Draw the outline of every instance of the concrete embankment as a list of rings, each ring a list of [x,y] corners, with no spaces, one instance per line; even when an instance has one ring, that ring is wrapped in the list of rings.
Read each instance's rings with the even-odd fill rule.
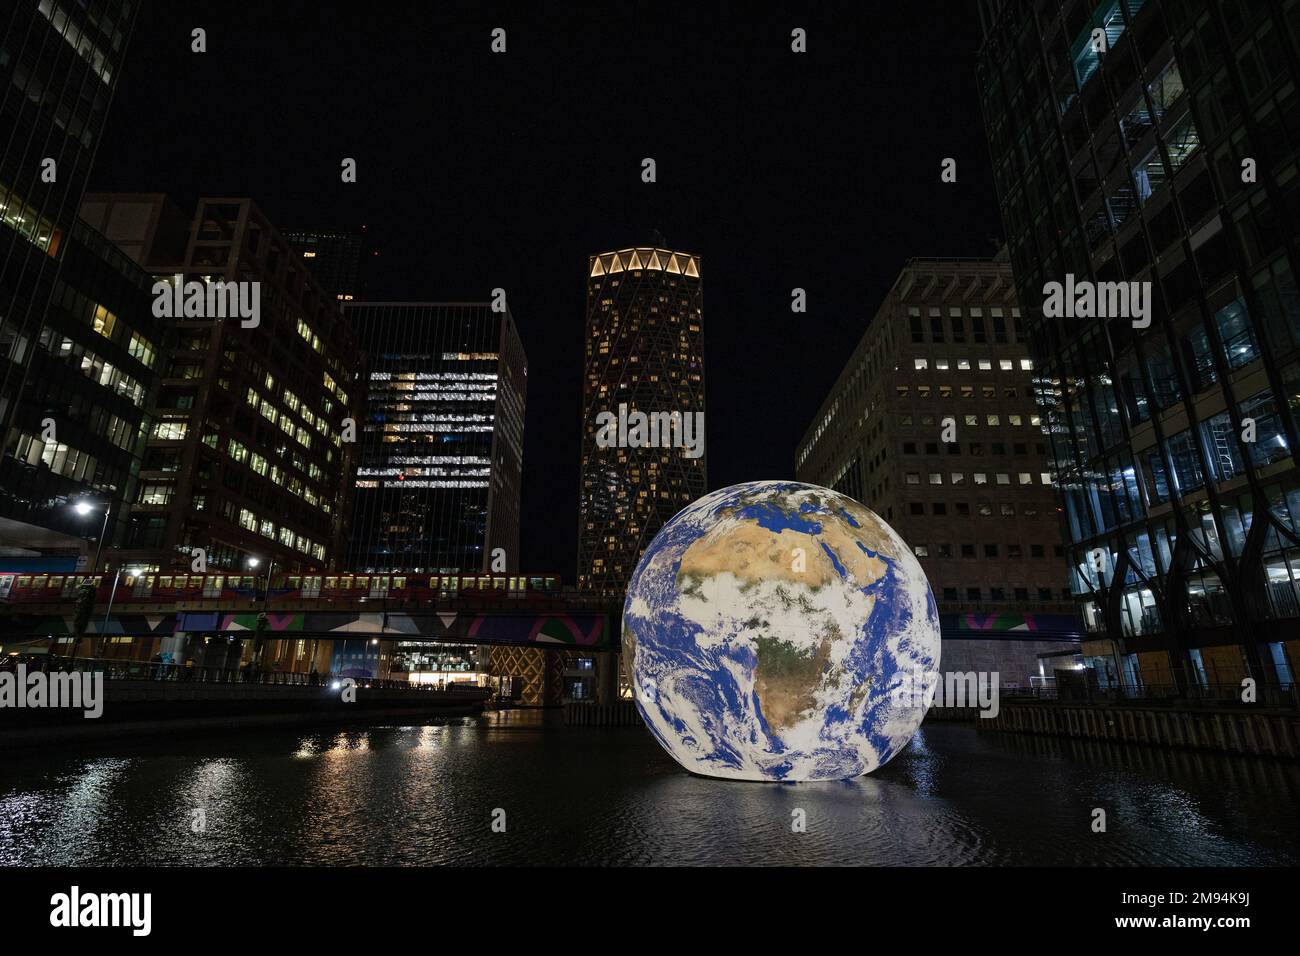
[[[1004,700],[996,717],[974,721],[981,731],[999,731],[1131,743],[1293,759],[1300,758],[1300,711],[1241,707],[1199,707],[1115,705],[1088,703]]]
[[[386,720],[421,720],[431,717],[481,714],[486,702],[486,692],[433,690],[410,688],[368,688],[359,680],[353,701],[343,701],[340,690],[325,686],[298,686],[135,680],[104,681],[102,716],[87,719],[80,708],[0,708],[0,750],[106,738],[166,734],[251,730],[289,725],[340,724]]]

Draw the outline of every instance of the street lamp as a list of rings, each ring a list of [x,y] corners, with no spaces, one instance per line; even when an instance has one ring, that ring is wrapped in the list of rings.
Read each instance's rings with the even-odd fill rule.
[[[269,609],[270,584],[275,562],[273,558],[268,561],[263,604],[263,609],[258,618],[254,650],[254,659],[256,666],[260,669],[262,653],[265,641],[265,633],[267,625],[267,613]],[[249,557],[247,564],[250,570],[256,571],[261,562],[258,557]]]
[[[100,535],[98,540],[94,562],[89,570],[92,576],[97,573],[111,513],[111,503],[103,504],[104,516]],[[96,503],[84,500],[75,503],[74,510],[78,516],[85,517],[94,512]]]
[[[269,590],[275,562],[273,558],[269,560],[266,575],[266,583],[264,593],[264,605],[269,605]],[[261,563],[260,559],[256,557],[250,557],[247,563],[249,568],[255,571]]]
[[[71,649],[72,656],[75,660],[84,630],[93,611],[94,596],[96,590],[92,579],[97,574],[111,513],[111,502],[103,503],[104,517],[96,549],[94,561],[89,570],[89,574],[81,586],[82,593],[79,599],[77,623]],[[73,503],[73,509],[79,517],[83,518],[93,513],[97,506],[95,502],[83,499]],[[52,652],[56,642],[52,641],[50,647]]]

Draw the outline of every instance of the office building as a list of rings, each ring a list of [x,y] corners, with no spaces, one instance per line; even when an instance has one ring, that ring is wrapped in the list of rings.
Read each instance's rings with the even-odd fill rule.
[[[1045,443],[1034,398],[1034,368],[1027,350],[1009,264],[1001,259],[910,259],[874,316],[798,447],[794,469],[798,480],[833,488],[869,506],[903,537],[924,568],[941,613],[944,670],[999,670],[1003,686],[1028,687],[1054,678],[1050,665],[1040,666],[1037,655],[1076,648],[1081,630],[1067,585],[1067,572]]]
[[[1300,264],[1300,3],[1193,0],[1042,0],[1036,3],[985,1],[978,77],[999,200],[1033,355],[1045,385],[1040,398],[1068,541],[1071,588],[1089,628],[1088,662],[1100,682],[1119,681],[1130,687],[1232,686],[1248,675],[1265,684],[1292,682],[1299,648],[1295,635],[1300,612],[1300,482],[1294,463],[1300,383],[1300,305],[1295,276]],[[1105,293],[1058,310],[1056,287]]]
[[[352,303],[343,308],[370,363],[358,438],[360,450],[349,567],[357,571],[400,570],[446,572],[518,569],[520,498],[528,363],[511,313],[493,311],[488,303]]]
[[[287,241],[298,254],[320,284],[340,302],[359,301],[365,297],[361,271],[366,253],[364,231],[322,230],[318,231],[291,231],[286,234]]]
[[[17,5],[0,16],[0,198],[0,550],[21,563],[40,555],[62,555],[73,564],[88,549],[84,537],[101,537],[103,508],[115,506],[107,530],[108,541],[117,540],[122,499],[129,493],[135,466],[134,432],[141,426],[139,407],[150,371],[130,353],[147,354],[146,345],[133,346],[135,332],[147,333],[150,319],[140,311],[142,277],[77,220],[77,213],[132,30],[136,6],[125,2],[104,2],[89,8],[75,3],[41,0]],[[72,499],[96,501],[95,516],[77,516],[69,504]]]
[[[191,565],[194,549],[203,549],[209,568],[244,571],[252,558],[283,571],[328,570],[342,564],[348,540],[357,442],[345,440],[359,416],[362,366],[355,340],[332,295],[326,293],[255,203],[248,199],[202,198],[189,221],[188,232],[178,229],[176,210],[156,194],[91,194],[83,206],[83,217],[148,268],[167,291],[155,299],[172,331],[150,416],[140,483],[123,546],[123,559],[167,570]]]
[[[621,597],[642,553],[665,521],[706,492],[705,408],[701,269],[699,256],[663,248],[635,247],[590,256],[587,273],[587,311],[582,411],[578,582],[579,589]],[[661,428],[654,446],[632,447],[622,426],[614,433],[602,426],[612,418],[625,421],[634,413],[672,417],[673,428]],[[694,450],[686,446],[684,432],[699,444]]]

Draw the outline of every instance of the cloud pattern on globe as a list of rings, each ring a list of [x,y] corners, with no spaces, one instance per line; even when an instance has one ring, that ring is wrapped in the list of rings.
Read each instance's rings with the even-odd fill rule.
[[[937,677],[940,641],[938,610],[922,567],[900,537],[868,508],[832,490],[788,481],[759,481],[732,486],[704,496],[667,522],[646,550],[629,585],[623,616],[623,652],[630,665],[637,708],[660,744],[687,770],[704,775],[736,779],[777,781],[846,779],[867,773],[886,763],[907,744],[925,716],[929,700],[907,691]]]

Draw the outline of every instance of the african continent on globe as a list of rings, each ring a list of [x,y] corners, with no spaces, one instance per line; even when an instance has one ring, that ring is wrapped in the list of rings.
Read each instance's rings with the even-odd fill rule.
[[[866,507],[832,490],[788,481],[760,481],[735,485],[704,496],[671,519],[648,546],[629,584],[623,615],[623,652],[632,676],[637,708],[659,742],[686,770],[730,779],[777,781],[846,779],[870,772],[888,761],[907,744],[924,718],[930,699],[918,690],[935,686],[941,635],[936,605],[920,563],[893,529]]]

